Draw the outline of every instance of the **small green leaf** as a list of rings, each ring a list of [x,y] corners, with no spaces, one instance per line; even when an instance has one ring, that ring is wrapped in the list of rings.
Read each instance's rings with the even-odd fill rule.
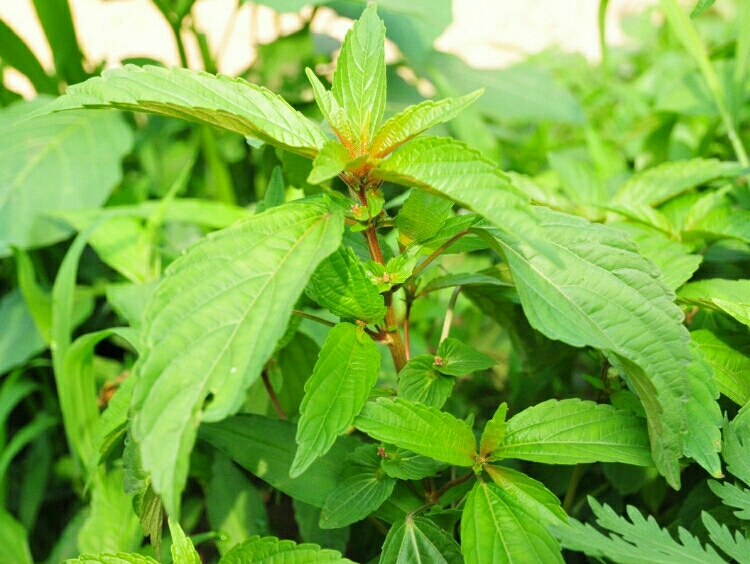
[[[33,564],[34,561],[28,543],[28,535],[26,529],[9,513],[4,509],[0,509],[0,543],[2,543],[3,548],[0,554],[0,564]]]
[[[363,519],[379,508],[382,504],[392,493],[397,480],[389,476],[381,468],[376,445],[364,445],[349,456],[339,477],[339,483],[327,498],[320,515],[320,526],[325,529],[334,528],[340,528]]]
[[[383,546],[379,564],[405,564],[420,563],[441,564],[463,564],[463,559],[460,548],[453,538],[429,519],[408,514],[405,519],[394,524],[389,531]]]
[[[689,283],[683,286],[678,293],[678,298],[681,303],[700,306],[723,311],[745,325],[750,326],[750,280],[707,279]]]
[[[371,152],[373,157],[382,158],[408,141],[434,126],[444,123],[452,119],[467,107],[474,103],[483,94],[483,88],[456,98],[449,98],[438,101],[427,100],[419,104],[410,106],[405,110],[386,121],[378,130],[372,143]]]
[[[491,459],[514,458],[552,464],[573,464],[591,462],[619,462],[643,466],[653,465],[645,420],[629,412],[615,410],[612,406],[574,399],[566,400],[548,400],[524,410],[507,421],[502,443],[492,451]]]
[[[744,537],[740,531],[735,531],[735,535],[733,536],[726,525],[720,525],[707,511],[702,511],[701,514],[702,521],[708,532],[710,540],[725,553],[740,564],[750,564],[750,539]]]
[[[698,0],[690,15],[691,18],[696,18],[699,16],[714,4],[715,0]]]
[[[160,564],[152,558],[133,553],[118,553],[116,554],[84,555],[74,559],[65,560],[62,564]]]
[[[187,537],[176,519],[169,517],[168,523],[172,539],[171,553],[174,564],[202,564],[201,559],[194,547],[192,541]]]
[[[211,236],[192,247],[188,253],[173,263],[157,289],[145,315],[145,351],[134,368],[139,380],[133,395],[134,418],[132,433],[141,446],[144,466],[151,474],[155,491],[161,495],[169,515],[178,516],[179,495],[186,481],[190,453],[199,423],[220,420],[237,410],[244,401],[244,393],[257,378],[285,330],[293,307],[317,264],[339,246],[343,221],[318,205],[292,203],[274,208]],[[210,394],[211,401],[203,405]]]
[[[338,316],[363,321],[368,324],[381,322],[386,311],[383,298],[368,276],[364,268],[351,247],[343,245],[320,264],[311,278],[306,292],[312,299]]]
[[[276,364],[282,375],[282,381],[281,390],[277,391],[278,400],[288,418],[292,420],[298,420],[299,408],[304,397],[304,386],[307,380],[313,372],[319,354],[321,349],[312,338],[298,331],[287,345],[276,353]]]
[[[54,79],[48,76],[41,64],[32,51],[20,37],[0,18],[0,59],[5,65],[10,66],[26,76],[32,84],[37,93],[57,94],[58,90]]]
[[[69,2],[65,0],[34,0],[35,11],[40,22],[54,58],[56,73],[60,80],[68,84],[73,84],[85,80],[88,76],[83,67],[84,56],[77,39]]]
[[[135,508],[139,509],[141,526],[144,536],[150,537],[150,542],[157,556],[161,559],[162,551],[162,542],[164,515],[163,505],[160,499],[149,485]]]
[[[740,406],[745,405],[750,399],[750,344],[745,333],[728,333],[720,332],[714,333],[706,329],[701,329],[691,333],[692,340],[701,351],[704,358],[713,368],[713,378],[720,392]]]
[[[453,376],[462,376],[474,372],[488,369],[496,364],[495,360],[456,339],[448,337],[440,343],[434,360],[434,364],[437,370],[442,373]]]
[[[13,368],[24,363],[30,358],[46,349],[46,343],[39,331],[19,289],[15,289],[5,294],[0,301],[0,318],[7,327],[13,327],[12,331],[3,331],[0,335],[0,375],[4,374]]]
[[[324,548],[332,549],[341,552],[345,551],[350,537],[350,527],[346,527],[337,529],[322,529],[319,524],[321,509],[294,499],[293,502],[295,516],[295,520],[298,526],[301,540],[304,542],[317,544]]]
[[[335,98],[348,117],[355,137],[348,140],[354,144],[356,156],[368,148],[385,111],[386,91],[385,60],[385,27],[382,21],[378,18],[375,5],[369,5],[355,23],[344,39],[333,80],[332,93]]]
[[[204,72],[178,68],[167,69],[153,66],[139,67],[127,64],[124,68],[106,70],[101,76],[68,88],[66,94],[40,111],[47,113],[84,107],[95,108],[112,107],[175,117],[212,125],[259,139],[282,149],[311,158],[315,156],[326,141],[325,135],[314,124],[277,95],[264,88],[222,75],[214,76]]]
[[[743,407],[729,424],[724,423],[723,444],[722,454],[729,472],[750,486],[750,438],[750,403]]]
[[[313,373],[305,384],[305,395],[301,405],[296,440],[299,446],[289,475],[294,478],[303,473],[315,459],[325,454],[335,441],[352,423],[366,401],[372,388],[375,384],[380,366],[380,353],[371,338],[358,327],[349,323],[342,323],[331,329],[321,350]]]
[[[412,402],[399,398],[393,399],[380,398],[375,402],[366,403],[360,414],[354,419],[354,425],[377,440],[381,440],[449,464],[460,466],[473,466],[476,453],[476,440],[470,426],[465,422],[435,408]]]
[[[247,414],[228,418],[216,423],[200,425],[200,437],[218,449],[254,475],[293,498],[317,507],[322,507],[328,495],[338,485],[338,477],[346,456],[362,443],[348,436],[340,437],[326,454],[313,462],[308,470],[297,478],[290,478],[289,471],[297,449],[295,442],[296,425],[288,421]]]
[[[408,450],[399,448],[392,445],[382,445],[378,451],[378,455],[382,458],[381,463],[381,467],[389,476],[403,480],[416,480],[435,475],[442,464],[434,459],[420,455]]]
[[[507,424],[506,421],[508,407],[506,403],[502,403],[498,408],[492,418],[487,423],[481,437],[480,446],[480,456],[485,459],[491,456],[492,452],[502,444],[505,437]]]
[[[407,246],[413,243],[425,241],[436,234],[444,222],[450,215],[453,205],[451,200],[415,189],[411,191],[396,218],[396,223],[399,233],[399,240],[403,245]]]
[[[328,140],[323,146],[313,162],[313,167],[306,181],[311,184],[319,184],[338,176],[352,159],[351,155],[347,149],[339,141],[333,140]]]
[[[551,521],[542,519],[533,507],[527,508],[522,501],[493,483],[485,483],[479,479],[469,494],[462,515],[461,526],[462,552],[467,564],[564,564],[558,543],[545,527]]]
[[[347,116],[343,108],[341,107],[331,91],[328,91],[311,69],[307,68],[306,71],[307,76],[312,86],[317,105],[331,128],[342,143],[350,143],[354,136],[351,125]]]
[[[750,489],[744,488],[725,481],[721,483],[712,480],[708,480],[709,487],[714,494],[721,498],[723,504],[730,507],[739,509],[733,514],[740,519],[750,520]]]
[[[221,559],[221,564],[355,564],[351,561],[342,557],[339,552],[327,549],[322,549],[318,546],[313,544],[297,544],[289,540],[280,540],[274,537],[261,537],[255,536],[237,545]]]
[[[455,378],[443,375],[436,370],[434,355],[423,354],[413,357],[408,361],[399,374],[398,396],[413,402],[419,402],[429,406],[440,408],[450,396],[455,384]]]

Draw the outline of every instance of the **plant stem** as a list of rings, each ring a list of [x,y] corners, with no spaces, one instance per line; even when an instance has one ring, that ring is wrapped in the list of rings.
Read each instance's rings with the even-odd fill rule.
[[[320,317],[295,309],[296,310],[291,310],[293,314],[303,318],[309,319],[316,322],[330,327],[335,327],[336,323]]]
[[[584,466],[580,463],[575,466],[570,479],[568,488],[562,506],[563,510],[568,514],[575,500],[576,492],[581,479],[583,475]]]
[[[267,368],[264,368],[261,375],[264,386],[269,396],[269,398],[279,418],[286,420],[287,417],[269,380]]]
[[[188,68],[188,62],[185,47],[181,35],[180,31],[181,27],[181,23],[172,24],[170,21],[170,26],[174,35],[180,59],[181,65],[184,68]]]
[[[446,493],[450,489],[467,481],[474,475],[471,471],[463,476],[453,479],[446,483],[439,489],[433,493],[432,492],[431,499],[436,503],[439,501],[440,497]]]
[[[460,238],[468,234],[470,230],[465,230],[456,234],[441,245],[422,262],[414,270],[411,275],[411,279],[415,277],[431,263],[451,245]]]
[[[455,287],[455,288],[451,296],[444,321],[440,338],[440,342],[444,341],[449,335],[450,330],[453,318],[454,310],[457,299],[462,287],[459,285]]]

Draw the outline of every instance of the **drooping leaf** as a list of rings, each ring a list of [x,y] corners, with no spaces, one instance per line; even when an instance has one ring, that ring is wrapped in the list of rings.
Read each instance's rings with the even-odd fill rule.
[[[134,499],[134,505],[139,513],[141,526],[143,535],[149,537],[150,543],[158,557],[161,557],[162,551],[162,542],[164,515],[163,506],[162,502],[150,486],[149,486],[145,492],[139,500]]]
[[[678,298],[681,303],[700,306],[723,311],[745,325],[750,326],[750,280],[707,279],[689,283],[683,286],[678,293]]]
[[[721,178],[730,178],[741,174],[742,167],[736,163],[724,162],[714,159],[695,158],[687,161],[671,161],[637,173],[621,185],[615,197],[615,201],[626,204],[630,202],[657,206],[692,188],[713,180]]]
[[[369,323],[378,323],[382,320],[386,310],[383,298],[376,287],[369,278],[364,268],[351,247],[343,245],[321,263],[311,278],[307,291],[308,295],[322,306],[330,310],[333,314],[346,318],[351,318]]]
[[[479,480],[470,492],[463,510],[461,524],[461,549],[467,564],[513,564],[517,563],[532,564],[563,564],[558,543],[544,526],[553,523],[548,519],[544,519],[532,508],[525,507],[520,499],[493,483],[486,483]]]
[[[627,562],[631,564],[672,564],[676,562],[687,564],[726,564],[711,546],[703,547],[699,541],[683,528],[679,529],[680,542],[675,541],[666,529],[661,529],[653,517],[644,518],[640,511],[631,505],[626,508],[630,522],[616,514],[611,507],[600,504],[590,496],[589,503],[600,527],[607,531],[607,536],[589,524],[585,525],[573,519],[569,519],[568,526],[552,525],[550,529],[566,548],[583,552],[592,557],[604,557],[617,562]]]
[[[616,410],[612,406],[574,399],[566,400],[548,400],[524,410],[507,421],[503,441],[492,451],[491,459],[513,458],[559,464],[573,464],[589,462],[619,462],[650,467],[653,463],[645,421],[629,412]]]
[[[490,357],[478,351],[472,347],[454,338],[448,337],[439,344],[435,359],[435,367],[441,373],[453,376],[462,376],[474,372],[488,369],[495,365],[495,361]]]
[[[339,552],[328,549],[322,549],[318,546],[313,544],[297,544],[289,540],[280,540],[274,537],[262,537],[254,536],[236,546],[221,559],[221,564],[355,564],[348,559],[343,558]]]
[[[476,441],[469,425],[446,412],[417,403],[410,402],[401,398],[390,399],[382,398],[366,404],[354,421],[355,426],[372,437],[435,459],[440,461],[459,466],[473,466],[476,452]]]
[[[202,564],[201,558],[195,549],[190,538],[187,537],[175,518],[169,517],[168,522],[169,527],[172,538],[172,542],[171,551],[174,564]]]
[[[435,126],[450,120],[479,98],[483,91],[481,89],[457,98],[449,98],[438,101],[427,100],[419,104],[410,106],[405,110],[386,121],[378,130],[372,143],[371,152],[373,157],[382,158],[408,141],[420,134]]]
[[[440,408],[450,396],[456,381],[454,377],[444,375],[437,371],[435,365],[435,356],[427,354],[423,354],[412,357],[399,373],[398,396],[413,402],[419,402],[428,406]]]
[[[9,513],[4,508],[0,512],[0,542],[2,542],[3,549],[0,553],[0,564],[33,564],[34,561],[32,557],[28,542],[28,534],[24,527]]]
[[[442,564],[463,564],[463,558],[459,546],[453,538],[429,519],[409,514],[405,520],[395,523],[389,531],[384,543],[379,563],[384,564],[404,564],[421,563]]]
[[[204,72],[179,68],[165,69],[160,67],[127,65],[123,68],[105,70],[102,75],[80,84],[69,87],[66,94],[41,110],[46,113],[85,107],[101,108],[112,107],[169,116],[212,125],[261,140],[284,149],[310,158],[315,156],[327,140],[315,124],[294,109],[279,96],[262,87],[222,75],[214,76]]]
[[[260,494],[247,477],[223,454],[219,454],[214,460],[211,470],[211,480],[208,485],[205,497],[206,514],[212,529],[221,533],[223,538],[216,540],[217,548],[221,554],[225,554],[236,544],[253,535],[270,533],[265,506]]]
[[[396,217],[396,223],[399,233],[399,240],[403,245],[407,246],[415,242],[422,242],[435,235],[448,217],[453,206],[453,202],[444,198],[418,190],[412,190]]]
[[[397,481],[388,475],[381,467],[376,445],[364,445],[349,456],[339,477],[339,482],[335,489],[329,494],[321,511],[320,520],[320,526],[325,529],[334,528],[340,528],[365,518],[380,507],[385,500],[390,496]]]
[[[340,245],[342,220],[314,204],[289,204],[274,208],[209,237],[191,248],[187,254],[173,263],[157,289],[145,315],[146,334],[143,339],[147,348],[135,367],[139,380],[132,399],[136,413],[133,423],[133,436],[141,445],[144,466],[151,474],[154,488],[162,497],[169,515],[178,515],[179,497],[187,476],[188,458],[199,422],[220,420],[238,409],[244,398],[243,392],[255,381],[285,329],[295,302],[318,263]],[[203,405],[210,394],[211,401]]]
[[[5,294],[0,301],[0,318],[7,327],[12,327],[13,331],[7,330],[0,333],[0,375],[4,374],[13,368],[22,364],[30,358],[46,349],[45,341],[37,328],[19,288]]]
[[[673,303],[673,295],[659,280],[658,272],[651,263],[639,255],[633,245],[622,233],[599,224],[590,224],[583,219],[539,208],[536,212],[548,243],[553,246],[557,263],[535,248],[493,230],[498,242],[485,238],[503,253],[510,267],[526,316],[533,327],[551,339],[558,339],[574,346],[593,346],[603,351],[614,365],[623,372],[643,403],[647,415],[653,460],[672,486],[679,486],[679,459],[682,454],[682,432],[687,429],[687,415],[684,402],[688,394],[688,379],[685,369],[691,360],[688,334],[682,323],[682,311]]]
[[[68,210],[100,207],[122,177],[121,160],[131,149],[133,141],[132,131],[117,113],[72,112],[65,114],[44,116],[25,121],[24,107],[27,111],[39,108],[46,100],[42,99],[0,111],[0,151],[3,155],[4,164],[0,171],[0,254],[6,254],[11,244],[23,249],[45,246],[70,236],[70,229],[44,216],[47,210]],[[87,167],[79,167],[80,155],[86,155]],[[16,118],[5,120],[3,113]]]
[[[385,58],[384,44],[385,40],[385,27],[382,21],[378,18],[375,5],[370,5],[362,14],[345,37],[339,57],[333,81],[332,94],[348,117],[355,137],[349,140],[354,146],[357,156],[369,145],[384,113],[386,96]]]
[[[702,329],[691,332],[692,340],[700,350],[704,359],[713,367],[713,378],[720,392],[742,407],[750,400],[750,343],[748,343],[746,335],[737,333],[714,333],[706,329]]]
[[[256,415],[245,414],[228,418],[222,421],[201,426],[199,432],[201,438],[223,452],[238,464],[277,489],[296,499],[317,507],[322,507],[328,495],[338,485],[338,477],[346,456],[362,443],[347,435],[339,438],[325,455],[318,459],[299,477],[291,479],[289,472],[297,450],[295,442],[296,425],[288,421],[268,418]]]
[[[380,366],[380,353],[371,338],[358,327],[349,323],[342,323],[331,329],[321,350],[312,375],[305,384],[305,395],[301,405],[296,441],[299,446],[289,474],[294,478],[303,473],[315,459],[325,454],[335,441],[352,423],[366,401],[372,388],[375,384]]]

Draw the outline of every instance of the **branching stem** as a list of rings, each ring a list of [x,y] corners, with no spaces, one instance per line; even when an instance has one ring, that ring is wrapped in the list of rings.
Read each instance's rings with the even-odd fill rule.
[[[411,278],[415,277],[421,272],[449,247],[459,239],[469,233],[469,230],[465,230],[456,234],[441,245],[422,262],[416,267],[412,273]]]

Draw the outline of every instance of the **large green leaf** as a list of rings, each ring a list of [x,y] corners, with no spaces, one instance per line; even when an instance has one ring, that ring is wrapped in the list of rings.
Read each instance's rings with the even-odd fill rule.
[[[124,68],[106,70],[101,76],[68,88],[67,93],[40,111],[46,113],[85,107],[102,108],[110,107],[176,117],[192,121],[205,123],[258,139],[291,152],[313,158],[327,139],[314,123],[295,110],[282,98],[266,89],[238,79],[179,68],[168,69],[152,66],[139,67],[127,64]]]
[[[363,321],[368,324],[381,322],[386,311],[383,297],[370,279],[353,249],[347,245],[343,245],[321,263],[311,278],[307,293],[314,300],[337,316]]]
[[[312,375],[305,384],[305,395],[301,405],[296,440],[299,446],[289,474],[294,478],[303,473],[315,459],[326,453],[338,436],[346,431],[366,401],[372,388],[375,384],[380,366],[380,354],[374,342],[361,328],[349,323],[340,323],[328,333]]]
[[[320,514],[320,526],[325,529],[340,528],[365,518],[380,507],[393,491],[396,481],[381,469],[380,463],[381,459],[375,445],[364,445],[350,455],[339,477],[339,482],[335,489],[328,496]]]
[[[692,340],[702,352],[704,358],[713,368],[713,378],[720,392],[742,407],[750,400],[750,344],[745,333],[714,333],[706,329],[701,329],[691,333]]]
[[[333,80],[332,94],[348,118],[353,130],[354,139],[349,139],[354,145],[353,157],[362,154],[367,148],[384,114],[386,97],[385,54],[384,48],[385,28],[382,21],[378,18],[375,5],[370,5],[362,14],[347,34],[342,46]]]
[[[134,369],[139,379],[133,398],[135,414],[132,433],[141,446],[144,467],[151,473],[154,490],[161,495],[169,515],[178,515],[179,495],[186,480],[190,453],[200,421],[218,421],[237,410],[243,404],[245,391],[256,380],[286,327],[296,301],[318,263],[339,246],[343,227],[342,217],[328,215],[320,206],[312,204],[286,204],[272,209],[210,236],[197,244],[170,266],[146,311],[144,343],[147,348]]]
[[[493,483],[486,483],[479,480],[469,494],[462,515],[461,526],[462,552],[467,564],[563,564],[558,543],[544,526],[553,523],[549,518],[545,519],[532,507],[527,508],[520,499]]]
[[[574,464],[590,462],[619,462],[643,466],[653,466],[646,423],[643,419],[628,411],[619,411],[608,405],[575,399],[565,400],[549,400],[524,410],[507,421],[504,436],[500,444],[491,451],[491,459],[514,458],[554,464]]]
[[[102,206],[111,190],[121,179],[121,158],[131,150],[133,139],[131,130],[117,113],[93,114],[89,112],[73,112],[24,120],[25,114],[39,107],[46,100],[40,100],[20,104],[0,111],[0,153],[4,163],[0,170],[0,256],[7,253],[10,245],[26,248],[45,246],[69,237],[70,229],[45,217],[46,211],[92,208]],[[86,155],[86,167],[80,166],[81,155]]]
[[[397,398],[393,399],[381,398],[374,402],[366,403],[360,414],[354,419],[354,425],[374,438],[453,465],[462,466],[473,466],[476,453],[476,440],[470,426],[465,422],[435,408]]]
[[[326,454],[311,464],[307,471],[297,478],[290,478],[289,471],[296,452],[295,437],[296,425],[288,421],[268,418],[256,415],[245,414],[228,418],[220,422],[201,425],[199,432],[201,438],[220,450],[240,465],[275,488],[296,499],[317,507],[322,507],[328,495],[338,485],[338,477],[347,455],[362,443],[351,437],[341,436]]]
[[[567,515],[560,505],[560,499],[540,482],[519,471],[505,467],[486,465],[485,469],[495,484],[500,487],[503,492],[531,514],[536,515],[538,520],[543,523],[558,523],[567,519]]]
[[[538,208],[536,212],[548,242],[554,248],[556,261],[534,247],[494,230],[497,243],[487,238],[505,257],[510,267],[525,313],[533,327],[550,338],[560,340],[574,346],[592,346],[602,350],[627,378],[643,403],[646,411],[654,463],[673,486],[679,487],[679,459],[683,452],[683,433],[688,426],[685,404],[689,391],[689,380],[685,369],[690,362],[689,336],[682,322],[682,311],[673,303],[673,295],[659,280],[659,272],[652,264],[637,253],[635,247],[621,232],[568,215]]]
[[[479,98],[483,91],[481,89],[457,98],[449,98],[438,101],[427,100],[419,104],[410,106],[402,112],[390,118],[379,128],[372,143],[371,154],[377,158],[382,158],[408,141],[427,130],[435,126],[450,120]]]
[[[342,557],[339,552],[327,549],[322,549],[318,546],[313,544],[297,544],[289,540],[280,540],[274,537],[261,537],[255,536],[236,546],[221,559],[221,564],[355,564],[351,561]]]
[[[722,311],[733,317],[743,324],[750,326],[750,280],[707,279],[686,284],[680,290],[678,294],[679,301],[684,304],[701,306]]]
[[[625,204],[632,203],[638,203],[656,206],[694,187],[715,179],[737,176],[742,172],[743,168],[738,163],[724,162],[713,159],[705,159],[697,158],[686,161],[673,161],[639,172],[621,185],[615,197],[615,201]]]
[[[453,538],[429,519],[409,514],[405,519],[394,524],[389,531],[384,543],[379,563],[386,564],[463,564],[463,558],[459,546]]]

